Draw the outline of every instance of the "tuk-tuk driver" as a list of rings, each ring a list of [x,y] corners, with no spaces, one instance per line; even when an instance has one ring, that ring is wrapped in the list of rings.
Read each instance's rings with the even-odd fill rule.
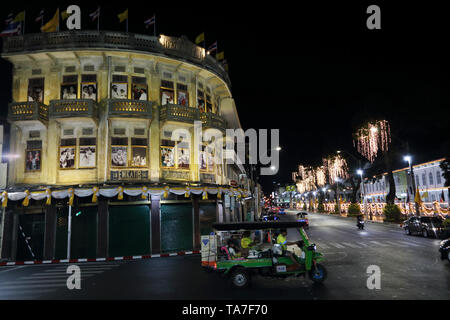
[[[250,231],[245,231],[242,236],[241,241],[241,246],[242,250],[241,251],[243,256],[246,257],[248,256],[250,247],[254,246],[255,244],[251,238],[250,237]]]
[[[287,229],[282,229],[280,234],[277,236],[277,240],[276,243],[280,245],[283,251],[283,255],[288,256],[292,260],[293,264],[287,268],[288,271],[292,271],[300,268],[301,266],[300,265],[293,255],[293,253],[287,250],[287,246],[290,245],[294,245],[297,243],[295,242],[288,242],[286,238],[287,234]]]

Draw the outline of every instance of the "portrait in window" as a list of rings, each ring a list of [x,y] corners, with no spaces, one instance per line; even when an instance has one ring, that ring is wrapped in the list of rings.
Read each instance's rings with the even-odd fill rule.
[[[132,149],[132,166],[135,167],[143,167],[147,165],[147,149],[146,147],[138,146],[133,146]]]
[[[26,163],[25,170],[28,171],[39,171],[41,168],[41,149],[36,149],[32,150],[26,150]]]
[[[186,85],[178,84],[177,87],[177,103],[178,105],[187,106],[189,105],[188,93]]]
[[[96,166],[96,146],[80,146],[79,149],[79,167],[82,168],[92,168]]]
[[[84,99],[91,99],[95,101],[97,101],[97,84],[95,83],[82,83],[81,86],[81,90],[82,94],[81,98]]]
[[[165,168],[171,168],[175,167],[174,154],[174,147],[161,147],[161,166]]]
[[[204,112],[205,110],[205,105],[204,92],[200,90],[198,90],[197,93],[197,108],[201,110],[200,111]]]
[[[121,167],[126,167],[127,165],[127,146],[113,146],[115,147],[111,147],[111,162],[112,166]]]
[[[188,169],[190,164],[190,158],[189,149],[183,148],[179,148],[177,149],[178,155],[178,168],[183,169]]]
[[[161,105],[172,104],[174,103],[174,85],[172,81],[161,80]]]
[[[135,100],[139,100],[148,101],[148,88],[146,82],[146,78],[142,77],[132,77],[132,99]]]
[[[59,158],[60,165],[60,169],[71,169],[75,168],[75,151],[76,147],[75,146],[72,146],[68,147],[60,147]]]
[[[38,102],[43,103],[44,87],[44,78],[36,78],[32,79],[29,79],[28,90],[28,102]]]

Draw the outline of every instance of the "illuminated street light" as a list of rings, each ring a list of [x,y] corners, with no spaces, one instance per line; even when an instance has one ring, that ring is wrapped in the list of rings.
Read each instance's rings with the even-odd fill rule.
[[[404,156],[403,159],[403,160],[408,162],[410,165],[411,161],[411,156],[407,155],[408,156]]]
[[[358,175],[362,176],[363,172],[361,169],[358,169],[357,172]]]

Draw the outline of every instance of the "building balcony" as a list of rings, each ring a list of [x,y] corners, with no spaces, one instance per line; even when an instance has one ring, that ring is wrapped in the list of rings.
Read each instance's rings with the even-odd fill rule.
[[[47,105],[37,102],[14,102],[9,104],[8,109],[8,122],[21,122],[25,121],[29,122],[31,121],[41,125],[46,126],[48,122],[49,108]]]
[[[168,121],[172,121],[183,122],[192,124],[200,119],[199,110],[196,108],[187,107],[179,105],[171,104],[167,104],[160,107],[160,121],[163,122]]]
[[[107,99],[106,101],[108,116],[109,118],[113,117],[124,118],[137,118],[152,119],[152,102],[148,101],[138,100],[112,99]]]
[[[158,37],[147,35],[121,32],[88,30],[76,30],[59,32],[27,34],[7,37],[3,38],[2,56],[10,56],[18,54],[24,54],[36,52],[68,50],[70,51],[79,50],[99,49],[121,51],[133,51],[150,53],[154,53],[167,56],[171,58],[181,59],[213,72],[225,81],[230,87],[230,80],[227,73],[220,62],[216,61],[214,57],[206,54],[204,49],[194,44],[185,37],[172,37],[161,35]]]
[[[201,113],[200,115],[200,119],[202,122],[203,127],[210,128],[216,128],[225,131],[227,126],[226,121],[221,117],[215,114],[210,112],[205,112],[207,113]]]
[[[49,110],[49,119],[74,118],[85,118],[96,119],[98,115],[98,110],[96,102],[90,99],[71,99],[69,100],[51,100]]]

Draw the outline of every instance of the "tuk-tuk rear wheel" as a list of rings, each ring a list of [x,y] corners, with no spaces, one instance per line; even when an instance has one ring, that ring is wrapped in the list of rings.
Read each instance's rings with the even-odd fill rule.
[[[235,270],[234,270],[230,276],[231,282],[235,287],[242,288],[247,287],[249,283],[250,279],[249,273],[243,268],[239,268]]]

